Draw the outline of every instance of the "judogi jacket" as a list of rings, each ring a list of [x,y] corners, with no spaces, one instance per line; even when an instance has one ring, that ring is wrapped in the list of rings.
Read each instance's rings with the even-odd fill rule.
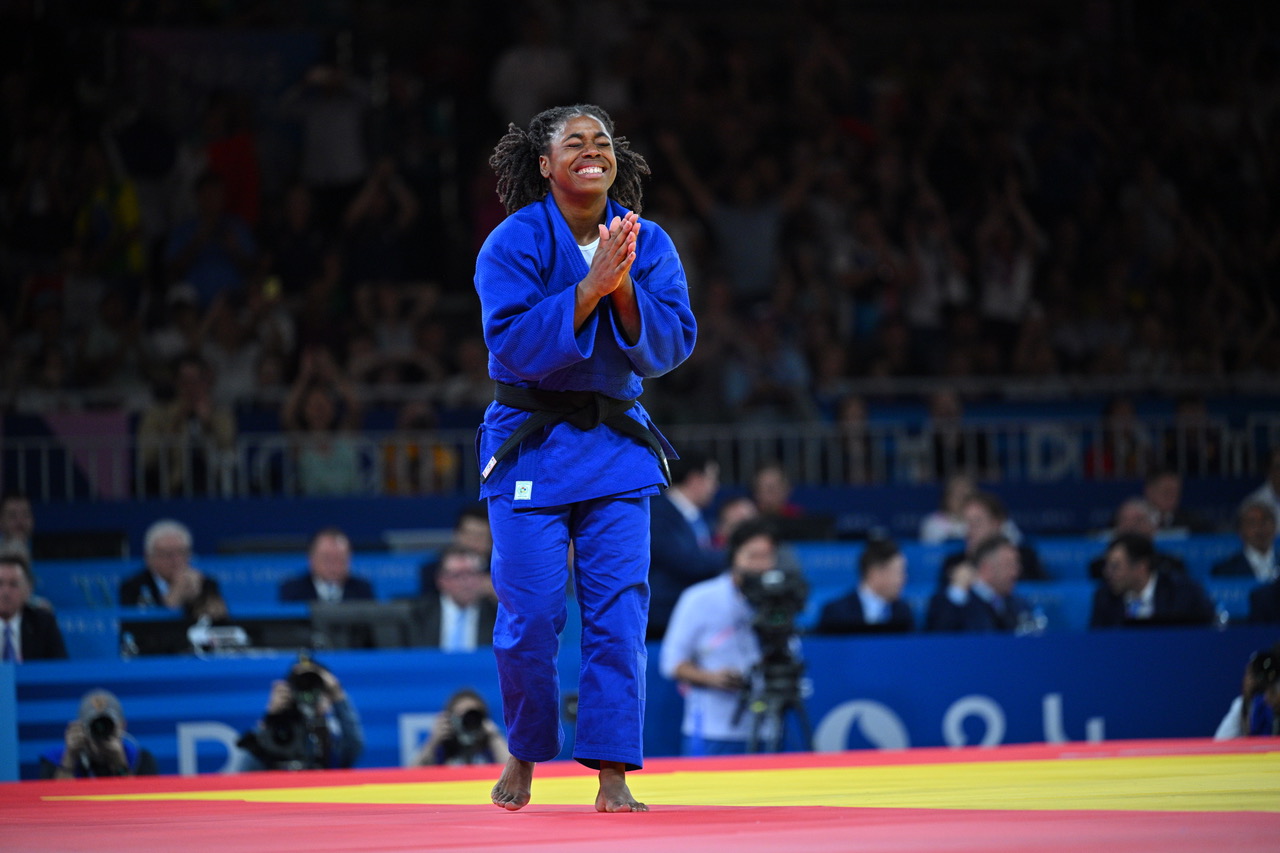
[[[697,336],[684,271],[670,237],[654,222],[643,219],[631,272],[641,319],[639,341],[629,344],[606,296],[577,333],[573,327],[576,287],[590,268],[551,194],[542,201],[530,204],[507,217],[487,238],[477,257],[475,284],[481,301],[484,338],[489,349],[489,375],[498,383],[552,391],[588,391],[627,401],[639,398],[644,378],[660,376],[682,363],[691,353]],[[480,496],[512,495],[515,507],[547,507],[606,496],[656,494],[664,479],[661,462],[647,446],[604,425],[586,431],[563,421],[532,433],[489,471]],[[488,406],[477,436],[478,459],[483,471],[496,450],[531,414],[495,401]],[[653,431],[668,457],[675,458],[675,451],[654,427],[647,413],[639,403],[624,413]],[[606,216],[608,222],[629,212],[610,198]]]

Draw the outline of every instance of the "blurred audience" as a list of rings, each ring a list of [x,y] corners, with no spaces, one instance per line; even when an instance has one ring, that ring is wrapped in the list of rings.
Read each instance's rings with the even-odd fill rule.
[[[168,497],[229,494],[234,473],[231,456],[237,431],[234,415],[228,408],[216,402],[213,395],[214,376],[207,362],[196,353],[187,353],[177,358],[173,371],[173,395],[170,401],[158,403],[147,410],[138,425],[137,434],[143,474],[143,489],[146,496]]]

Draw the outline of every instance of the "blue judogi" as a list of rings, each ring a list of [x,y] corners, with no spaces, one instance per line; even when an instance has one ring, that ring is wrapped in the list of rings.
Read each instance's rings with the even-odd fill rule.
[[[660,462],[649,448],[605,425],[585,431],[563,421],[532,434],[490,471],[480,495],[488,500],[494,544],[492,574],[500,605],[494,639],[511,754],[526,761],[554,759],[563,744],[556,658],[566,615],[567,547],[575,542],[575,587],[584,625],[575,758],[594,769],[602,759],[641,767],[646,655],[644,641],[648,602],[648,498],[665,482]],[[551,195],[510,215],[488,237],[478,256],[476,275],[491,377],[497,382],[552,391],[590,391],[621,399],[637,399],[644,378],[668,373],[690,355],[697,335],[685,277],[672,241],[658,225],[643,220],[631,272],[641,319],[640,340],[628,344],[606,298],[577,332],[573,327],[576,284],[588,274],[588,264]],[[488,408],[476,439],[482,467],[530,413],[494,402]],[[657,432],[640,404],[624,413]],[[607,221],[628,211],[610,199]],[[669,457],[675,455],[667,441],[657,434]]]

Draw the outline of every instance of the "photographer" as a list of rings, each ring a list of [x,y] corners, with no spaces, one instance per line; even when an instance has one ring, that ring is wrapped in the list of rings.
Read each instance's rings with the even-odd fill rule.
[[[364,736],[358,714],[338,679],[326,668],[303,653],[284,678],[273,682],[265,714],[254,730],[243,735],[237,745],[241,748],[236,767],[237,772],[271,769],[292,770],[346,768],[353,766],[363,750]]]
[[[470,688],[462,688],[453,694],[438,717],[430,735],[418,755],[415,764],[419,766],[505,763],[509,755],[507,742],[490,715],[487,704],[478,692]]]
[[[752,518],[734,529],[728,544],[729,569],[715,578],[695,584],[682,593],[674,609],[660,653],[660,670],[665,677],[680,680],[685,697],[682,753],[688,755],[744,754],[757,734],[767,738],[776,736],[777,720],[765,719],[761,730],[752,728],[758,721],[743,712],[743,698],[752,687],[751,674],[765,659],[762,638],[778,648],[770,650],[789,660],[788,668],[798,666],[793,653],[797,642],[790,621],[803,605],[803,580],[784,573],[770,575],[777,567],[777,538],[768,520]],[[748,596],[743,591],[760,591],[766,576],[782,578],[782,596]]]
[[[121,776],[156,775],[157,765],[153,754],[127,733],[121,702],[111,693],[100,689],[88,692],[81,701],[78,718],[66,727],[64,747],[46,753],[40,758],[41,777],[45,779],[87,778]]]

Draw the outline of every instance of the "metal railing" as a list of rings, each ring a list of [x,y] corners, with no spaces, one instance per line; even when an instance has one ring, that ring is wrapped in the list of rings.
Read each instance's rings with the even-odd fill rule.
[[[1262,473],[1270,450],[1280,446],[1280,413],[1261,413],[1236,426],[1214,419],[1195,430],[1180,429],[1174,420],[1144,420],[1138,429],[1116,436],[1100,419],[984,420],[941,431],[919,423],[875,423],[853,433],[828,424],[761,426],[678,426],[664,430],[679,451],[702,451],[720,462],[723,482],[743,485],[763,462],[779,460],[795,484],[813,486],[936,482],[958,470],[1008,482],[1052,483],[1140,477],[1157,467],[1172,465],[1187,476],[1251,477]],[[257,496],[477,494],[478,485],[472,429],[422,432],[367,432],[342,437],[342,450],[327,457],[317,444],[278,433],[242,433],[230,449],[221,450],[178,439],[148,446],[156,452],[143,453],[131,437],[4,438],[0,453],[5,489],[19,489],[39,501],[98,501],[206,496],[232,498]]]

